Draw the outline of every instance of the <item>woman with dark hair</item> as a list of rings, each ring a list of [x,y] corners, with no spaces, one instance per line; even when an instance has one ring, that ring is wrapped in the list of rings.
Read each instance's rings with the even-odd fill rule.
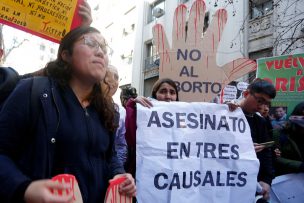
[[[33,78],[20,81],[18,85],[6,101],[0,115],[0,202],[72,202],[74,195],[70,192],[62,196],[55,194],[53,190],[69,190],[67,184],[53,182],[50,178],[59,174],[71,174],[75,176],[80,188],[83,201],[87,203],[96,202],[103,202],[109,179],[118,174],[124,173],[124,169],[117,159],[115,150],[113,146],[118,117],[111,97],[103,93],[99,84],[104,78],[108,64],[107,45],[106,41],[97,29],[90,27],[78,27],[67,34],[61,41],[56,60],[49,63],[44,70],[45,78],[48,82],[37,101],[38,116],[37,120],[31,119],[34,111],[31,107],[31,101],[30,94]],[[125,174],[126,179],[120,186],[120,192],[130,195],[134,195],[136,190],[134,180],[130,174]]]
[[[159,101],[179,101],[178,92],[177,87],[174,81],[168,78],[162,78],[164,79],[160,79],[153,85],[152,92],[152,98],[153,98]]]
[[[146,107],[152,107],[151,98],[141,97],[143,96],[139,96],[134,99],[129,99],[126,105],[126,132],[125,137],[127,142],[128,148],[128,157],[127,161],[125,165],[126,171],[130,173],[134,176],[136,167],[136,151],[135,153],[136,147],[136,103],[140,103],[142,105]],[[174,81],[168,78],[163,78],[156,81],[152,88],[152,99],[168,102],[175,101],[179,101],[178,93],[176,85]]]
[[[276,176],[282,175],[290,173],[295,173],[304,172],[304,102],[300,102],[294,109],[289,118],[289,119],[283,129],[279,129],[274,131],[274,137],[277,144],[281,152],[280,156],[276,157],[275,168]]]

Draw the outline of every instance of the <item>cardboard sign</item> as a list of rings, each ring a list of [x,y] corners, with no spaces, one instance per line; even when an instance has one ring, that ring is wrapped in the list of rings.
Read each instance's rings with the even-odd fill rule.
[[[172,47],[170,47],[162,24],[156,24],[153,28],[153,38],[160,58],[159,73],[160,78],[170,78],[174,80],[178,87],[180,100],[185,101],[210,101],[221,92],[225,85],[256,69],[256,65],[255,61],[249,59],[241,58],[234,60],[227,64],[221,67],[216,63],[216,58],[218,46],[222,38],[223,31],[227,20],[227,12],[224,8],[216,11],[210,24],[206,32],[203,35],[203,30],[206,8],[206,6],[203,0],[196,0],[193,4],[190,10],[189,19],[186,19],[187,7],[182,4],[176,8],[173,19],[172,42]]]
[[[147,108],[137,104],[136,159],[136,171],[137,199],[138,203],[155,202],[177,203],[194,202],[218,202],[222,203],[239,202],[254,202],[257,183],[257,176],[259,168],[259,162],[255,153],[250,132],[250,128],[244,115],[240,108],[231,113],[226,105],[207,103],[163,102],[153,101],[153,108]]]
[[[287,107],[287,114],[290,115],[296,105],[304,100],[304,54],[296,54],[294,55],[289,55],[273,57],[264,58],[258,59],[257,77],[265,79],[271,82],[275,87],[277,92],[277,96],[275,98],[272,102],[272,107],[281,106]]]
[[[119,189],[118,188],[120,184],[126,180],[126,178],[124,177],[117,177],[119,178],[112,179],[110,182],[110,184],[107,190],[105,199],[104,203],[132,203],[132,197],[127,196],[119,193]]]
[[[83,203],[81,193],[76,179],[75,176],[68,174],[61,174],[52,178],[53,181],[63,183],[70,183],[71,187],[72,188],[63,191],[59,191],[57,190],[53,191],[53,193],[60,196],[68,194],[70,192],[74,193],[73,194],[73,199],[74,199],[73,203]]]
[[[2,23],[16,28],[30,33],[49,40],[54,42],[58,42],[72,29],[80,25],[82,20],[78,14],[78,5],[84,1],[82,0],[45,0],[41,1],[33,0],[6,0],[0,2],[0,23]]]

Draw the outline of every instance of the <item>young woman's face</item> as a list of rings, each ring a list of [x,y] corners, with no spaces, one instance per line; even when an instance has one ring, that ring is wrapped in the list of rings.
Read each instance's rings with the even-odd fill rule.
[[[107,47],[105,40],[100,33],[87,33],[81,37],[74,43],[72,55],[68,57],[67,61],[70,65],[72,70],[72,77],[85,82],[93,83],[99,82],[104,79],[106,72],[106,68],[108,65],[108,57],[106,49]]]
[[[167,83],[165,83],[161,84],[161,85],[156,93],[156,99],[159,101],[167,101],[165,102],[176,101],[177,99],[177,93],[174,88],[175,87],[173,87]]]

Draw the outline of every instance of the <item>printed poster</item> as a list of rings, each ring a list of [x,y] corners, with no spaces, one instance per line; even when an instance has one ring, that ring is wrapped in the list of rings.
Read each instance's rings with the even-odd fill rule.
[[[137,201],[140,203],[155,202],[159,203],[212,202],[230,203],[233,202],[254,202],[257,182],[257,176],[259,168],[259,163],[254,150],[250,132],[250,128],[244,115],[240,108],[231,113],[226,105],[210,103],[161,102],[153,101],[153,108],[148,108],[137,105],[136,169]]]
[[[78,14],[78,5],[84,1],[82,0],[0,0],[0,23],[2,23],[16,28],[30,33],[49,40],[54,42],[58,42],[72,29],[76,27],[81,24],[81,18]]]
[[[274,57],[262,58],[257,60],[258,66],[257,73],[257,77],[269,80],[275,87],[277,91],[277,95],[272,102],[272,107],[279,106],[284,107],[284,109],[287,109],[287,114],[289,115],[297,104],[304,101],[304,54],[296,54],[294,55],[287,55]]]

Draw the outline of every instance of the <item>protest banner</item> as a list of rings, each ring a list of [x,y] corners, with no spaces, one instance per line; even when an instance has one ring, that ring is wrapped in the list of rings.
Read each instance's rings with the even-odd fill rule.
[[[179,96],[182,101],[210,101],[219,94],[225,85],[256,69],[256,65],[255,61],[249,59],[243,58],[236,59],[222,66],[218,66],[216,58],[219,44],[223,36],[223,32],[227,21],[227,12],[224,8],[216,11],[210,24],[205,33],[203,33],[204,22],[206,10],[206,6],[204,0],[196,0],[192,5],[188,20],[186,19],[187,7],[183,4],[179,5],[175,10],[173,19],[172,40],[172,46],[170,47],[162,24],[156,24],[153,28],[153,39],[155,43],[157,51],[160,57],[159,74],[159,78],[170,78],[175,81],[179,90]]]
[[[265,79],[271,82],[275,87],[277,91],[277,95],[272,102],[272,107],[279,106],[287,107],[287,113],[289,116],[296,105],[304,100],[304,54],[296,54],[294,55],[288,55],[273,57],[262,58],[257,60],[258,66],[257,73],[257,77]]]
[[[45,0],[41,1],[35,0],[9,0],[5,1],[0,1],[0,23],[2,23],[16,28],[38,36],[49,40],[55,42],[59,42],[63,36],[72,29],[80,25],[82,20],[78,14],[78,5],[82,3],[85,0]]]
[[[153,101],[153,108],[148,108],[137,105],[136,159],[137,202],[142,203],[150,202],[167,203],[204,202],[219,202],[223,203],[238,202],[254,202],[255,196],[259,163],[254,150],[250,132],[250,128],[245,117],[240,108],[231,113],[228,109],[228,105],[207,103],[163,102]]]

